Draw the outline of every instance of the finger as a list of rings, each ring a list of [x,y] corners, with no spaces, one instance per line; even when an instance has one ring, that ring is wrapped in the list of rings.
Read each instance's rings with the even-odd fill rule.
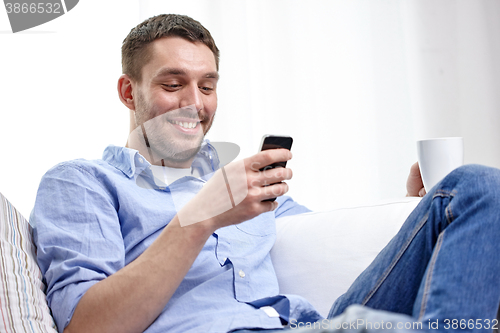
[[[422,197],[426,194],[426,192],[425,188],[421,188],[421,190],[419,192],[419,196]]]
[[[261,187],[261,191],[262,195],[260,197],[260,201],[278,197],[283,195],[287,193],[289,189],[288,184],[284,182],[280,182],[282,183],[277,183],[272,185],[266,186]]]
[[[280,204],[276,201],[262,201],[261,204],[263,208],[262,214],[263,213],[275,210],[279,205]]]
[[[410,169],[410,176],[415,177],[419,177],[420,179],[421,175],[420,170],[418,162],[417,162],[413,164]]]
[[[410,196],[419,196],[419,192],[423,187],[423,183],[422,181],[419,167],[418,162],[417,162],[412,165],[410,169],[410,173],[408,177],[406,185],[407,189],[407,195]]]
[[[251,170],[257,172],[261,169],[271,164],[278,162],[284,162],[289,160],[293,157],[290,151],[286,149],[272,149],[268,150],[262,151],[246,160],[248,165]]]
[[[293,174],[292,170],[288,168],[287,168],[277,167],[279,168],[270,169],[262,171],[259,175],[259,177],[262,181],[262,185],[267,185],[281,182],[285,180],[289,180],[292,178]]]

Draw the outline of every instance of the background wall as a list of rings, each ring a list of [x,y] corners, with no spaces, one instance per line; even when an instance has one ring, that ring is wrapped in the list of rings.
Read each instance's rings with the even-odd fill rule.
[[[211,31],[221,51],[219,106],[215,124],[208,136],[212,141],[230,141],[240,145],[242,158],[256,152],[261,136],[267,132],[294,136],[294,158],[289,165],[294,171],[290,194],[298,201],[316,210],[404,196],[406,179],[410,165],[416,161],[415,139],[442,136],[464,136],[466,162],[500,167],[500,93],[500,38],[500,2],[493,0],[392,1],[388,0],[287,1],[283,0],[251,1],[197,0],[113,0],[107,1],[85,0],[63,17],[23,33],[11,34],[6,15],[0,8],[0,62],[1,132],[0,189],[25,215],[29,214],[40,178],[47,169],[61,161],[74,158],[98,158],[107,144],[124,145],[127,134],[128,111],[118,100],[115,83],[120,74],[120,45],[130,29],[145,18],[164,12],[187,14],[198,20]]]
[[[109,144],[124,145],[128,134],[128,111],[119,100],[116,90],[117,79],[121,74],[120,49],[121,43],[130,30],[139,20],[139,4],[137,0],[113,0],[107,1],[85,0],[79,2],[76,7],[66,14],[46,24],[12,35],[6,11],[0,6],[0,148],[0,190],[27,218],[31,211],[40,179],[49,168],[62,161],[77,158],[100,159],[103,149]]]

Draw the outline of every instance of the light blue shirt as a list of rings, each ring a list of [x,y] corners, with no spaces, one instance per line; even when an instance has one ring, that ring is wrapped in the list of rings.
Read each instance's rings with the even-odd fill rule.
[[[67,326],[80,299],[91,286],[121,269],[140,255],[155,239],[176,214],[172,194],[182,196],[186,202],[195,195],[218,167],[217,152],[207,141],[196,157],[193,167],[201,177],[185,176],[166,186],[157,186],[149,162],[135,150],[113,146],[106,147],[102,160],[87,161],[82,159],[62,163],[49,170],[42,179],[30,221],[35,227],[38,261],[47,284],[47,299],[60,332]],[[237,225],[218,229],[208,240],[182,282],[158,318],[145,332],[151,333],[178,332],[225,332],[246,328],[282,328],[280,318],[272,315],[268,306],[272,306],[285,320],[314,321],[322,318],[308,301],[298,296],[280,295],[276,276],[269,253],[276,239],[275,218],[307,212],[308,209],[296,203],[290,197],[280,197],[278,209]]]

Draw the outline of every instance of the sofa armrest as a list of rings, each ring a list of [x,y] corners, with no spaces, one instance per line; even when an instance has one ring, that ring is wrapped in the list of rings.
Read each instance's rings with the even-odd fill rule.
[[[408,216],[418,203],[421,198],[404,198],[397,200],[385,201],[370,205],[338,209],[322,212],[316,212],[284,217],[277,220],[277,241],[271,252],[273,262],[282,294],[296,294],[304,297],[310,301],[323,316],[327,315],[331,306],[337,297],[344,293],[355,279],[371,262],[380,251],[397,232]]]

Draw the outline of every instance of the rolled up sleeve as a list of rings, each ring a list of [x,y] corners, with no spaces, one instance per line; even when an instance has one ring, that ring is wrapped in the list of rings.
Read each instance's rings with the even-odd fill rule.
[[[98,180],[91,170],[87,170],[76,164],[66,163],[49,170],[41,180],[30,222],[34,225],[34,236],[37,247],[37,259],[47,284],[47,299],[60,333],[67,326],[80,299],[91,286],[116,272],[124,266],[125,250],[118,217],[118,204],[114,201],[113,196],[102,181]]]

